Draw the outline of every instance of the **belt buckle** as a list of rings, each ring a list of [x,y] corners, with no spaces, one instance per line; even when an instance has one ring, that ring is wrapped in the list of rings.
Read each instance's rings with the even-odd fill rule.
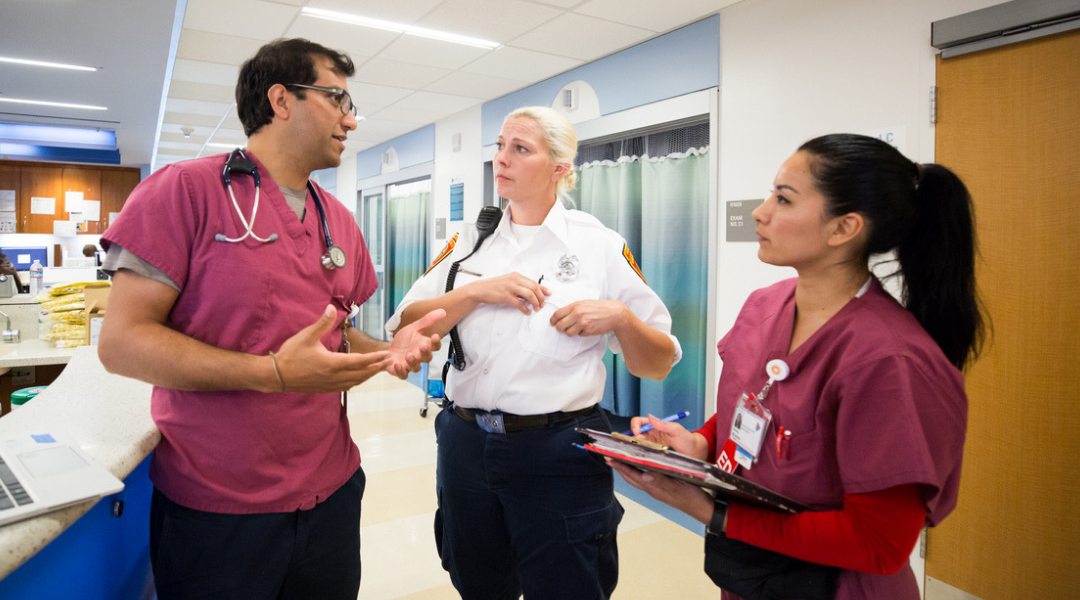
[[[506,432],[502,413],[477,412],[475,415],[477,425],[483,430],[489,433],[505,434]]]

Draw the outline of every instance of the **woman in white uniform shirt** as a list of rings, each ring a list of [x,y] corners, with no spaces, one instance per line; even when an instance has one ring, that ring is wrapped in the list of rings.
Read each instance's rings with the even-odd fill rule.
[[[516,110],[504,120],[494,161],[499,195],[511,201],[496,229],[471,257],[461,263],[452,291],[443,294],[451,264],[471,254],[479,233],[470,225],[413,286],[386,327],[391,333],[437,307],[448,313],[432,332],[445,334],[456,324],[466,367],[447,371],[447,398],[453,403],[436,418],[438,449],[436,539],[442,562],[465,600],[515,598],[608,599],[617,582],[616,530],[623,511],[614,496],[612,472],[604,463],[571,445],[581,440],[575,427],[611,430],[599,407],[606,379],[602,358],[606,344],[621,354],[631,374],[662,380],[682,355],[677,341],[670,333],[671,317],[660,299],[646,284],[622,238],[590,215],[564,207],[557,194],[573,188],[576,133],[565,117],[550,108],[534,107]]]

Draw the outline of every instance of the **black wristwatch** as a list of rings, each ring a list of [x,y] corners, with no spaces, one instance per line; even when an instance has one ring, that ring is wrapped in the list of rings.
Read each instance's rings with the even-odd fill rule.
[[[727,514],[728,507],[728,503],[724,498],[715,498],[713,515],[709,524],[706,529],[706,535],[724,536],[726,535],[724,526]]]

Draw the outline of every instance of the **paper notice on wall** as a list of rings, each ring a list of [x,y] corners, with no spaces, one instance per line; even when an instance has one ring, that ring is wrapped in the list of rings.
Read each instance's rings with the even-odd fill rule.
[[[67,221],[55,220],[53,223],[53,234],[57,236],[72,236],[76,235],[77,224],[72,221]]]
[[[67,191],[65,194],[65,210],[70,213],[83,211],[82,205],[84,198],[84,193],[81,191]]]
[[[16,212],[16,190],[0,190],[0,212]]]
[[[31,197],[31,214],[55,215],[55,205],[56,199],[51,197]]]
[[[118,217],[121,214],[118,212],[110,212],[109,215],[109,223],[113,223]]]
[[[84,221],[100,221],[100,201],[94,200],[87,200],[83,199],[83,206],[82,217]]]
[[[0,212],[0,233],[16,233],[16,214],[13,212]]]

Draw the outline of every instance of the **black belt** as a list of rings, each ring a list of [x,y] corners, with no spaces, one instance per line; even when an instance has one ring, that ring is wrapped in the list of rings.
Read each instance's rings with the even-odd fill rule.
[[[500,415],[506,433],[545,428],[550,425],[583,416],[598,409],[596,405],[576,411],[568,412],[557,412],[534,415],[518,415],[500,412],[494,413],[473,409],[464,408],[454,404],[453,409],[454,414],[469,422],[476,423],[478,413],[482,417],[493,414]]]

